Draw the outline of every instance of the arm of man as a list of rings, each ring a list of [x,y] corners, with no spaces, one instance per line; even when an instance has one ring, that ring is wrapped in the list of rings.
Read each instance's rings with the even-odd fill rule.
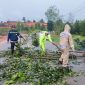
[[[48,35],[48,39],[51,43],[52,41],[52,40],[50,35]]]
[[[48,35],[48,39],[53,45],[57,46],[59,44],[57,43],[52,41],[52,39],[50,35]]]
[[[17,32],[17,36],[19,36],[19,38],[23,38],[19,32]]]
[[[73,39],[71,33],[69,37],[69,42],[70,46],[73,51],[76,50],[74,48],[74,44]]]

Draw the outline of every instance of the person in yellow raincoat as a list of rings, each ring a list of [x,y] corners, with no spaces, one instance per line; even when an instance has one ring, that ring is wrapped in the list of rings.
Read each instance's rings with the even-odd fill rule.
[[[51,35],[46,31],[45,31],[41,33],[39,37],[39,44],[41,49],[42,55],[44,55],[46,51],[46,40],[50,41],[51,42],[52,42]]]
[[[74,52],[74,45],[71,33],[70,34],[71,26],[70,28],[69,24],[66,24],[64,28],[64,31],[60,33],[60,47],[62,52],[61,56],[59,60],[59,63],[61,63],[63,67],[68,67],[69,57],[69,53],[70,47]]]

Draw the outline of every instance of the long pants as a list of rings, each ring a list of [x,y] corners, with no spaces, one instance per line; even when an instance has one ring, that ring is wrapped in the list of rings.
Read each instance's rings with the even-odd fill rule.
[[[46,50],[45,45],[44,43],[40,45],[41,51],[41,55],[44,55]]]
[[[63,67],[67,67],[68,66],[69,58],[69,50],[70,49],[66,48],[64,49],[63,50],[61,56],[59,60],[60,61],[62,61],[62,65]]]
[[[41,46],[41,51],[45,52],[45,45],[43,43]]]
[[[19,42],[11,42],[11,53],[13,56],[14,52],[14,48],[16,45],[15,44]]]

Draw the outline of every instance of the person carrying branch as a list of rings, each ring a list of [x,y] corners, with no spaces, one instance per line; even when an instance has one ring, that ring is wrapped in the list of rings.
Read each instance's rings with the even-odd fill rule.
[[[62,64],[63,67],[68,67],[69,57],[69,51],[71,47],[72,51],[76,50],[74,49],[74,45],[72,36],[70,32],[71,28],[69,24],[67,24],[69,23],[65,24],[64,31],[60,33],[60,48],[62,52],[61,57],[59,59],[59,63]]]
[[[16,28],[13,24],[11,27],[11,29],[8,33],[8,40],[7,38],[8,44],[10,40],[11,48],[11,53],[13,56],[14,52],[14,48],[18,43],[18,37],[21,38],[22,38],[22,37],[19,32],[17,32]]]

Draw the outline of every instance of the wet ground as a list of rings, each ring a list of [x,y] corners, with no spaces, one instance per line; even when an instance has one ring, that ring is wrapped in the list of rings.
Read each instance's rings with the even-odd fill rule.
[[[70,65],[73,71],[77,72],[79,74],[77,76],[68,78],[67,81],[69,85],[85,85],[85,57],[79,57],[75,60],[71,60],[70,63]],[[6,39],[4,42],[0,43],[0,51],[8,50],[9,46],[10,48],[10,42],[9,45],[6,41]],[[46,49],[50,50],[55,51],[58,49],[50,43],[48,42],[47,41],[46,48]],[[3,64],[4,62],[4,58],[0,58],[0,64]],[[0,85],[4,85],[3,82],[0,82]],[[39,49],[38,47],[37,49]],[[23,85],[24,85],[24,84],[23,83]]]
[[[68,84],[71,85],[85,85],[85,57],[78,57],[77,60],[74,60],[70,62],[71,67],[72,65],[72,70],[78,74],[74,77],[71,77],[67,79]]]
[[[70,78],[67,80],[68,84],[69,85],[85,85],[85,75],[81,75],[79,76]]]

